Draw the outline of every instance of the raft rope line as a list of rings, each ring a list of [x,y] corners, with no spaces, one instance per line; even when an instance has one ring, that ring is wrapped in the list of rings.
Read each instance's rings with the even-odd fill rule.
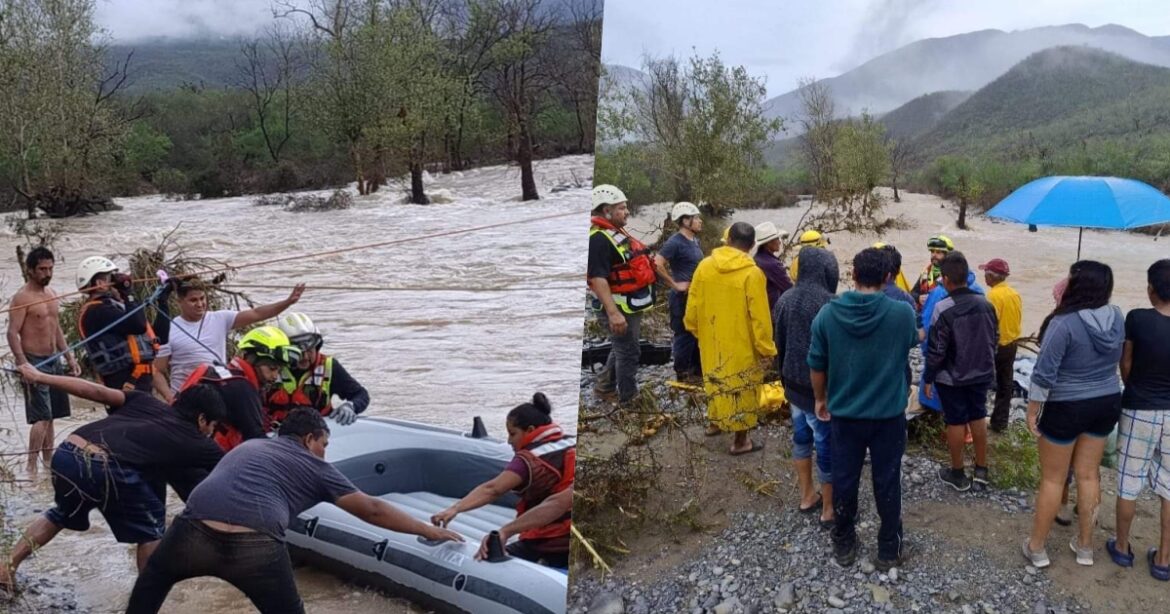
[[[552,214],[519,220],[501,222],[451,231],[446,231],[359,245],[312,253],[289,256],[198,272],[174,276],[174,279],[185,279],[199,276],[238,271],[247,268],[253,268],[291,261],[316,258],[363,250],[402,244],[430,239],[461,235],[480,231],[509,226],[532,223],[587,213],[589,210],[574,210],[574,211]],[[86,288],[15,307],[0,309],[0,314],[86,293],[91,289]],[[156,278],[131,279],[132,283],[158,282]]]
[[[148,299],[133,309],[129,310],[123,315],[95,333],[70,345],[65,349],[55,353],[33,366],[40,371],[41,367],[56,361],[66,354],[72,352],[86,343],[86,339],[99,337],[100,336],[131,317],[148,306],[155,303],[166,286],[160,285]],[[0,368],[5,371],[19,375],[18,369],[5,366]]]
[[[395,291],[418,292],[502,292],[523,291],[527,292],[551,290],[573,290],[582,289],[581,285],[546,286],[538,287],[505,286],[495,287],[455,287],[433,286],[401,287],[379,286],[343,286],[321,285],[307,285],[306,289],[337,291]],[[266,284],[254,284],[230,282],[220,284],[225,287],[236,288],[263,289],[277,289],[288,288],[288,285]]]

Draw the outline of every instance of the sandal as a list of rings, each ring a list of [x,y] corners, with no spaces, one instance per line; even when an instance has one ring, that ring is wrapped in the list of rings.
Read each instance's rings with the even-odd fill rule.
[[[1106,541],[1106,549],[1113,562],[1119,566],[1127,568],[1133,566],[1134,560],[1134,555],[1131,546],[1128,550],[1128,554],[1124,553],[1117,549],[1116,538],[1111,538]]]
[[[749,449],[737,451],[731,451],[730,454],[732,456],[738,456],[752,453],[760,451],[764,449],[764,443],[754,442],[753,440],[752,445]]]
[[[803,514],[810,514],[819,509],[823,506],[823,497],[820,495],[818,495],[817,499],[811,506],[807,507],[798,507],[798,511]]]
[[[1147,553],[1147,559],[1150,569],[1150,575],[1154,578],[1161,581],[1170,581],[1170,565],[1166,566],[1159,566],[1154,563],[1157,553],[1157,548],[1151,547]]]

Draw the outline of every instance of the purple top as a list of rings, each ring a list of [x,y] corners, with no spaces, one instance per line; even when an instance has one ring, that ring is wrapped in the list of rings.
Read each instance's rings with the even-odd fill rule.
[[[769,309],[773,308],[782,294],[793,286],[782,262],[772,253],[758,250],[754,257],[755,263],[765,274],[767,281],[767,292]]]
[[[515,456],[508,464],[505,468],[505,470],[513,472],[520,476],[522,480],[522,484],[526,484],[529,480],[529,469],[527,464],[522,460],[520,456]]]

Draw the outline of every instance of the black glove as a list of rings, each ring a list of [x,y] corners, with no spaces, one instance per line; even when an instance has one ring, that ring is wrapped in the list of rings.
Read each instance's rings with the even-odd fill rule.
[[[111,281],[113,287],[121,296],[125,301],[132,300],[133,296],[132,291],[132,277],[127,274],[115,274]]]
[[[164,305],[168,302],[170,297],[179,286],[181,281],[175,278],[169,278],[162,284],[162,288],[158,296],[158,305]]]

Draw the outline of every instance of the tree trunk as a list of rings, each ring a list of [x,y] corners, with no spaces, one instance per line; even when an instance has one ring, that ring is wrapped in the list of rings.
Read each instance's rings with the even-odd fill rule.
[[[527,119],[522,119],[518,122],[519,126],[517,149],[517,160],[521,169],[522,200],[526,201],[539,199],[533,172],[533,154],[531,136],[529,132]]]
[[[574,107],[577,123],[579,133],[577,151],[574,153],[584,153],[586,150],[586,130],[580,104],[575,101]]]
[[[966,215],[968,203],[966,197],[961,197],[959,200],[959,215],[957,223],[958,228],[962,230],[967,230],[966,221]]]
[[[424,205],[431,203],[425,193],[423,181],[423,168],[421,162],[413,162],[410,164],[411,184],[411,190],[410,203]]]
[[[898,189],[896,176],[892,181],[892,184],[894,196],[894,202],[899,203],[901,202]]]

